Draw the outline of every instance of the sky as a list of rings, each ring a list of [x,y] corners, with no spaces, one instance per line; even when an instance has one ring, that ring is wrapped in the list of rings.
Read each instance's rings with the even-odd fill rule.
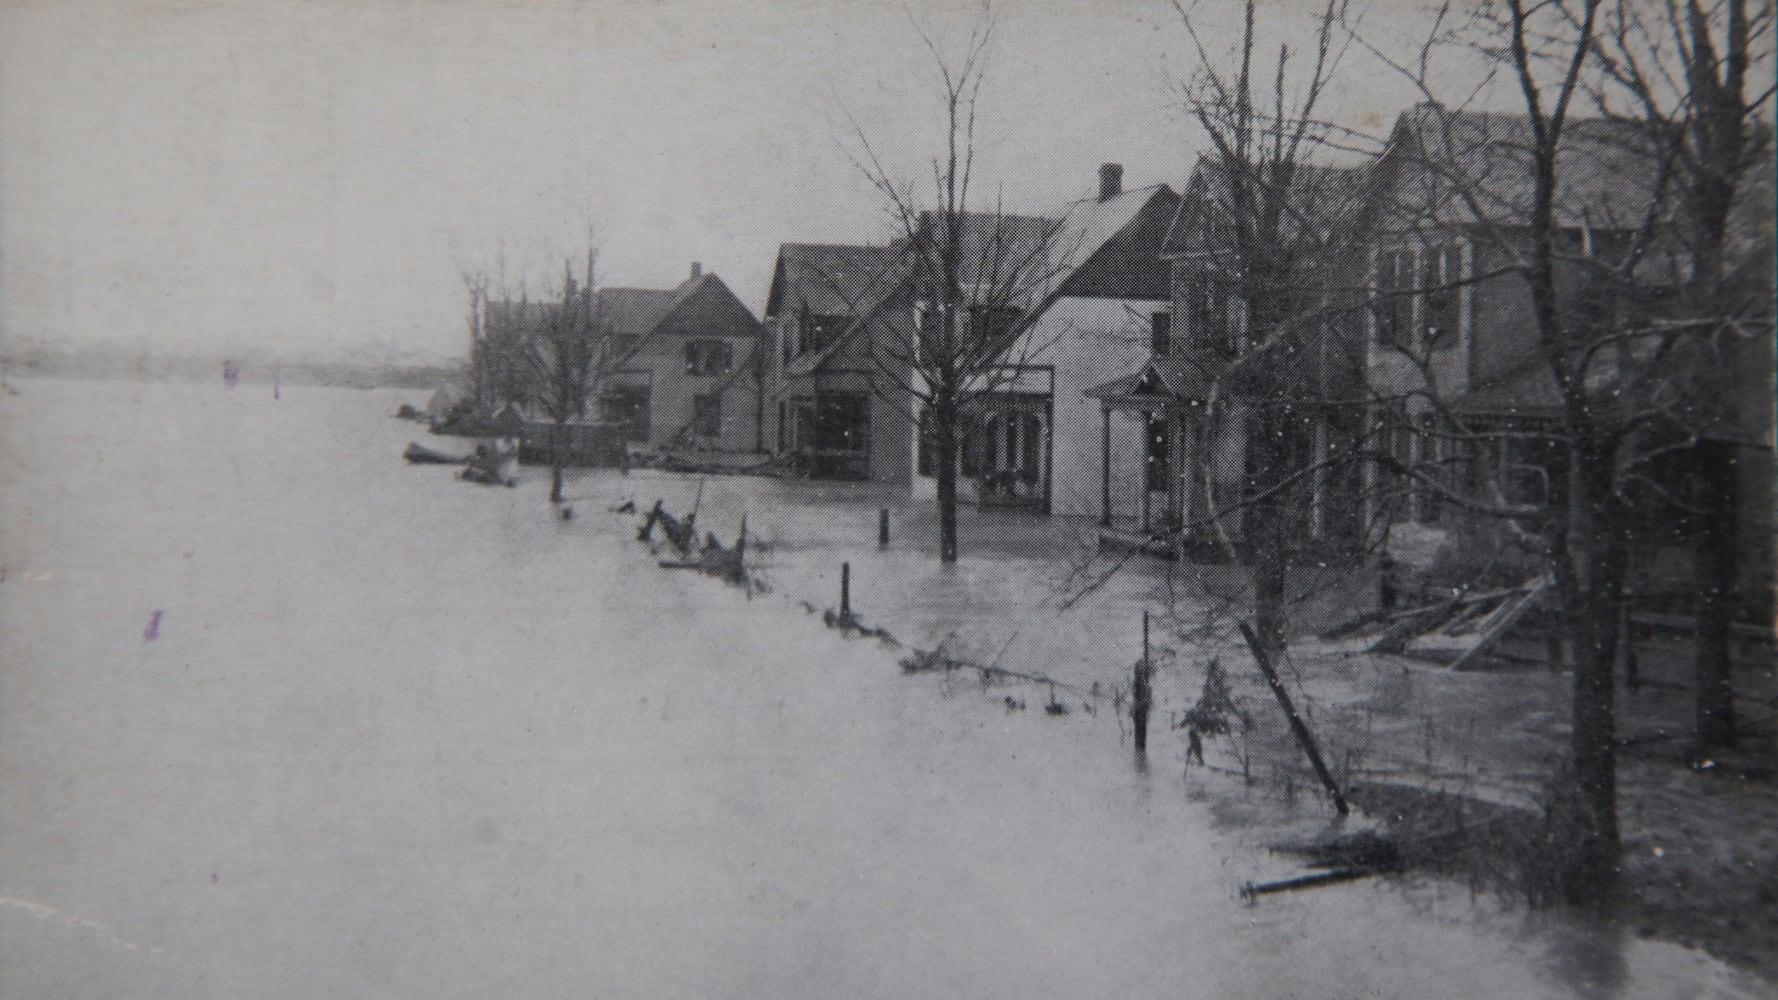
[[[854,120],[896,176],[923,178],[943,133],[932,59],[914,24],[947,48],[966,37],[977,10],[964,2],[848,0],[611,0],[595,4],[494,0],[222,3],[0,2],[0,330],[7,342],[122,343],[172,353],[252,352],[322,360],[437,360],[462,355],[466,341],[464,271],[496,272],[503,257],[508,286],[540,294],[595,230],[601,284],[670,288],[698,261],[759,312],[780,242],[879,242],[892,235],[892,220],[855,163]],[[1175,88],[1199,63],[1167,0],[1002,0],[979,126],[978,206],[1039,213],[1095,192],[1100,162],[1123,163],[1125,188],[1183,181],[1201,142],[1180,111]],[[1380,133],[1414,93],[1354,55],[1329,114]],[[1307,44],[1302,5],[1286,0],[1264,11],[1272,34]],[[1216,45],[1233,44],[1235,4],[1199,0]],[[1411,15],[1413,0],[1373,0],[1370,19],[1381,37]]]

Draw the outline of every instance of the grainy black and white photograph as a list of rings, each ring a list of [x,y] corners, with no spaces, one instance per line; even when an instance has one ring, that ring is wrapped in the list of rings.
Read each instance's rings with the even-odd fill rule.
[[[1778,755],[1773,0],[234,0],[0,1],[0,997],[36,998],[1530,998],[1607,1000],[1778,997]]]

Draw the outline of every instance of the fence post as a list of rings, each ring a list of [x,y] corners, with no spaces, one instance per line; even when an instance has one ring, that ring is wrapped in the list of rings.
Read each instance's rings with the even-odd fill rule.
[[[842,621],[850,619],[850,569],[849,562],[842,562],[842,568],[839,613]]]
[[[1136,666],[1134,673],[1131,711],[1134,728],[1134,739],[1136,751],[1145,752],[1147,727],[1152,701],[1149,676],[1150,658],[1149,633],[1149,613],[1144,609],[1142,623],[1142,655]]]
[[[890,539],[889,512],[888,508],[881,508],[879,512],[878,529],[878,543],[880,549],[885,548],[889,545]]]

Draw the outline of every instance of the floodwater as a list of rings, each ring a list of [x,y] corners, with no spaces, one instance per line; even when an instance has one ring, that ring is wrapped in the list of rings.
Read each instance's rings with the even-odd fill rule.
[[[387,418],[407,394],[290,387],[25,380],[0,399],[0,997],[43,997],[1590,997],[1755,996],[1755,986],[1696,953],[1504,912],[1437,885],[1361,883],[1240,903],[1240,883],[1293,871],[1214,816],[1172,766],[1136,770],[1109,714],[1005,712],[996,692],[899,671],[892,651],[827,632],[787,600],[746,596],[696,574],[660,570],[590,485],[572,522],[553,516],[540,474],[511,490],[462,485],[444,468],[406,468],[397,455],[416,428]]]

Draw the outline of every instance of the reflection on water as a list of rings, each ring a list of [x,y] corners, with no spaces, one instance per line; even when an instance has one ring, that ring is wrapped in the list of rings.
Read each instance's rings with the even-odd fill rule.
[[[1576,996],[1589,1000],[1611,1000],[1621,995],[1628,980],[1628,966],[1625,954],[1628,933],[1619,921],[1602,920],[1597,922],[1549,922],[1549,945],[1545,955],[1554,977],[1574,990]]]

